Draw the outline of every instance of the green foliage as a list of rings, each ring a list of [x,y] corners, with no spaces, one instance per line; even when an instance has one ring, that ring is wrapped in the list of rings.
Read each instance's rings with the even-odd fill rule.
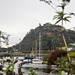
[[[73,60],[72,63],[73,64],[75,65],[75,60]]]
[[[29,68],[30,74],[27,75],[39,75],[37,74],[36,73],[33,69],[34,68],[30,68],[30,70]]]
[[[64,31],[65,31],[65,28],[63,26],[61,30]]]
[[[44,64],[48,64],[48,61],[43,61]]]
[[[0,30],[0,36],[2,32]]]
[[[1,37],[5,40],[7,38],[4,36]]]
[[[9,71],[11,65],[9,65],[6,70],[5,69],[6,75],[7,75]]]
[[[66,50],[67,49],[67,45],[64,47],[62,47],[62,50]]]
[[[9,73],[14,71],[14,62],[11,58],[11,62],[5,71],[6,73],[6,75]]]
[[[3,59],[3,64],[6,63],[5,59],[4,61]]]
[[[69,55],[71,57],[75,56],[75,52],[70,52]]]
[[[13,62],[14,64],[14,60],[12,59],[10,59],[12,64]]]
[[[55,25],[61,21],[62,20],[66,22],[70,22],[68,18],[72,18],[70,16],[66,16],[65,17],[66,13],[64,13],[61,11],[62,12],[58,11],[60,12],[55,12],[58,14],[54,16],[53,19],[53,20],[56,19],[57,19],[57,20],[54,25]]]
[[[63,62],[65,63],[61,65],[63,66],[59,69],[63,68],[64,69],[59,71],[64,71],[72,73],[75,73],[74,71],[75,69],[75,63],[69,62]]]
[[[69,73],[68,72],[72,74],[75,73],[75,61],[69,62],[66,60],[67,61],[63,60],[60,64],[61,64],[60,68],[56,70],[60,71],[60,75],[64,75],[62,73],[62,71]]]
[[[68,4],[66,2],[62,2],[64,3],[60,3],[62,4],[57,6],[59,7],[64,7]]]
[[[3,38],[5,40],[6,37],[2,34],[4,32],[0,31],[0,38]]]
[[[61,71],[60,74],[61,75],[65,75],[65,71]]]

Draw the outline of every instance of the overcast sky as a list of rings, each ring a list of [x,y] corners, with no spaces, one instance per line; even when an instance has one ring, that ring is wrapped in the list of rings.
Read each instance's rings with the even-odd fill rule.
[[[10,34],[9,41],[9,43],[10,45],[19,43],[25,36],[27,33],[28,31],[29,33],[30,29],[33,29],[39,26],[39,23],[43,24],[42,25],[48,22],[52,23],[52,25],[55,21],[54,22],[53,17],[56,13],[54,12],[56,12],[53,8],[44,2],[37,0],[0,0],[0,30],[3,32],[7,32],[5,33]],[[66,12],[70,13],[71,12],[75,13],[75,0],[71,0],[71,2],[66,6],[65,11]],[[75,17],[73,15],[72,18],[70,20],[71,22],[70,23],[66,23],[66,25],[64,22],[64,26],[67,28],[70,28],[75,26],[75,22],[73,21],[75,21]],[[62,0],[57,1],[59,0],[53,0],[51,1],[55,4],[53,5],[57,10],[61,10],[54,5],[62,2],[58,2]],[[22,38],[21,39],[21,40],[18,39]]]

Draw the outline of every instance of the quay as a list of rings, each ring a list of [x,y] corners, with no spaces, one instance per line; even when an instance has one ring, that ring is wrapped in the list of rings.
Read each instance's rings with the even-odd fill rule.
[[[0,56],[4,55],[5,56],[29,56],[31,54],[29,53],[0,53]],[[45,53],[41,54],[41,56],[44,56],[50,54],[48,53]],[[38,56],[39,54],[40,53],[36,54],[34,54]]]

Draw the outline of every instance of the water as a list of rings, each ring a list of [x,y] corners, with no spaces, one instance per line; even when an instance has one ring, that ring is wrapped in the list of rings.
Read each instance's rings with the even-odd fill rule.
[[[23,73],[23,75],[28,75],[31,72],[29,71],[30,68],[34,68],[36,72],[38,75],[49,75],[46,73],[46,67],[48,66],[46,64],[32,64],[32,63],[25,64],[22,66],[22,69],[21,69]],[[24,59],[24,57],[18,57],[18,62],[14,64],[15,68],[14,71],[15,73],[18,74],[18,67],[20,63],[24,62],[22,61]],[[4,68],[3,69],[6,70],[6,67],[8,66],[7,63],[6,64],[4,64]],[[4,58],[3,60],[9,59],[9,57]],[[16,60],[17,57],[13,57],[14,61]],[[5,74],[2,74],[5,75]],[[1,59],[0,60],[1,61]],[[1,72],[2,73],[2,72]],[[3,73],[4,73],[4,72]]]
[[[22,69],[21,69],[23,73],[23,75],[28,75],[30,73],[29,69],[31,68],[35,68],[34,69],[38,75],[48,75],[50,74],[46,73],[47,65],[45,64],[37,64],[27,63],[23,65],[22,64]],[[23,62],[21,60],[25,58],[23,57],[18,57],[18,61],[19,60],[15,65],[15,70],[14,70],[17,75],[18,73],[18,69],[17,69],[19,64]],[[16,59],[16,57],[13,58]]]
[[[27,63],[21,66],[23,67],[21,69],[23,73],[23,75],[28,75],[30,73],[29,69],[32,68],[34,68],[34,72],[35,70],[37,74],[40,75],[49,75],[47,72],[47,65],[45,64],[37,64]],[[18,73],[18,68],[19,64],[23,62],[22,59],[23,61],[24,57],[18,57],[18,61],[15,65],[14,63],[15,68],[14,71],[17,75]],[[59,73],[53,73],[50,75],[59,75]],[[55,66],[53,64],[52,68],[55,69]],[[15,60],[13,61],[15,61],[17,57],[12,58]],[[4,64],[4,67],[8,65],[6,64]],[[4,70],[6,69],[5,67]],[[1,70],[0,72],[2,73]],[[1,62],[1,58],[0,60]],[[5,75],[4,73],[3,75]],[[9,57],[8,56],[8,58],[9,58]],[[4,57],[4,59],[5,59],[5,58]],[[66,75],[66,74],[65,73],[65,75]]]
[[[30,64],[25,64],[21,67],[23,67],[22,70],[24,74],[24,75],[26,74],[24,73],[29,74],[29,70],[30,68],[34,68],[34,69],[38,75],[50,75],[47,73],[46,72],[47,65],[45,64],[36,64],[28,63]]]

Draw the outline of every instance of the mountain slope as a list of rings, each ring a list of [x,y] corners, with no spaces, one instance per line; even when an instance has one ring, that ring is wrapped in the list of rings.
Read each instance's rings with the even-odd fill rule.
[[[21,50],[19,51],[24,51],[22,52],[32,50],[32,47],[35,51],[35,42],[37,42],[37,49],[39,49],[39,32],[41,32],[42,36],[41,34],[42,37],[41,38],[42,44],[41,42],[42,46],[42,50],[49,50],[57,48],[55,47],[60,47],[64,46],[63,39],[62,38],[61,29],[62,27],[58,25],[59,26],[53,25],[49,24],[51,23],[47,23],[42,26],[41,25],[34,29],[31,29],[29,33],[27,33],[27,34],[24,38],[19,44],[14,47]],[[67,44],[72,43],[75,41],[75,31],[70,30],[66,31],[65,29],[64,33],[67,43]]]

